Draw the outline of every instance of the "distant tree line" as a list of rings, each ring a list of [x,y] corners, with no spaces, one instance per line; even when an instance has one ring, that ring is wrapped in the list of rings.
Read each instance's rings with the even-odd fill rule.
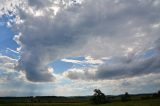
[[[112,101],[114,97],[108,97],[103,93],[102,93],[100,89],[96,89],[95,88],[94,93],[91,99],[92,103],[97,104],[101,104],[108,103]],[[141,99],[147,99],[156,98],[160,98],[160,89],[158,92],[153,94],[154,95],[148,94],[149,95],[145,94],[136,94],[138,95],[142,95]],[[135,96],[134,95],[130,95],[128,92],[124,92],[126,93],[120,96],[122,102],[126,102],[131,100],[131,96]],[[147,96],[144,96],[145,95]]]
[[[95,89],[94,92],[93,96],[91,100],[92,100],[92,103],[97,104],[102,104],[111,102],[111,96],[110,98],[105,96],[104,92],[103,94],[100,89]],[[125,102],[126,101],[130,101],[131,99],[130,95],[129,95],[127,91],[125,94],[121,96],[121,101]]]

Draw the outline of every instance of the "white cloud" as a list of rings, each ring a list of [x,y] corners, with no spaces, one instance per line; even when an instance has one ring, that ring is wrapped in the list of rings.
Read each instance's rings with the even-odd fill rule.
[[[19,52],[11,49],[9,48],[7,48],[7,51],[10,51],[14,53],[19,54]]]
[[[98,59],[96,59],[90,56],[87,56],[83,59],[85,60],[81,60],[69,59],[61,59],[61,61],[66,62],[72,63],[75,64],[79,64],[84,65],[88,64],[93,65],[99,65],[104,63],[104,60],[106,60],[106,58]],[[109,59],[108,57],[107,59]]]
[[[61,59],[61,61],[66,62],[78,64],[82,64],[82,61],[70,59]]]
[[[98,64],[99,65],[104,63],[105,62],[100,59],[96,59],[90,56],[88,56],[84,58],[86,59],[85,63],[92,64]]]
[[[13,80],[17,78],[18,78],[19,74],[18,76],[18,73],[16,73],[15,68],[18,62],[18,60],[14,59],[11,58],[6,56],[0,55],[0,82],[8,82],[9,80]]]
[[[12,58],[6,56],[0,55],[0,70],[2,70],[9,71],[9,70],[13,71],[18,61],[16,59],[12,59]]]

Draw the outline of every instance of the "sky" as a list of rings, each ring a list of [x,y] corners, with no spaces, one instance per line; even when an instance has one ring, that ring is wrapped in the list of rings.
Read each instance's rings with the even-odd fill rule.
[[[158,91],[160,88],[160,16],[160,0],[0,0],[0,96],[79,96],[92,95],[94,89],[99,89],[107,95],[116,95],[128,92],[132,94],[143,93],[150,93]]]

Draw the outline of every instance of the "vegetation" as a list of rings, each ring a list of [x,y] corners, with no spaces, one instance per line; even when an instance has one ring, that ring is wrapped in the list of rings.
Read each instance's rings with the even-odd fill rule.
[[[159,106],[160,102],[160,99],[150,99],[148,100],[137,100],[125,102],[117,101],[111,103],[101,104],[97,106],[100,106]],[[83,103],[12,103],[0,104],[0,106],[95,106],[97,105],[94,105],[90,103],[85,103],[81,102]]]
[[[123,96],[122,94],[121,100],[124,102],[132,100],[131,99],[130,95],[129,95],[127,91]]]
[[[107,96],[98,89],[96,89],[95,91],[94,89],[94,94],[93,96],[77,97],[61,97],[51,96],[47,96],[27,97],[0,97],[0,106],[67,106],[97,106],[95,105],[102,106],[159,106],[160,102],[160,92],[158,91],[157,93],[149,94],[139,94],[135,95],[129,94],[127,92],[123,95],[115,96]],[[91,100],[93,101],[90,101]]]
[[[99,89],[95,89],[94,92],[95,92],[92,98],[93,99],[91,99],[94,104],[101,104],[106,103],[106,98],[105,94],[100,91]]]

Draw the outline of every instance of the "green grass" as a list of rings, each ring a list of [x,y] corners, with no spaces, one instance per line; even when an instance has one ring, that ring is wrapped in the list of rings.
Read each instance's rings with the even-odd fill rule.
[[[121,102],[115,102],[101,105],[98,106],[160,106],[160,99],[153,99],[151,100],[141,100],[135,101]]]
[[[0,102],[0,106],[160,106],[160,99],[151,99],[147,100],[135,100],[126,102],[116,101],[111,102],[113,103],[108,103],[99,105],[95,105],[88,103],[9,103],[1,104]]]
[[[0,104],[0,106],[86,106],[89,104],[81,103],[10,103],[12,104],[7,103],[9,104]]]

